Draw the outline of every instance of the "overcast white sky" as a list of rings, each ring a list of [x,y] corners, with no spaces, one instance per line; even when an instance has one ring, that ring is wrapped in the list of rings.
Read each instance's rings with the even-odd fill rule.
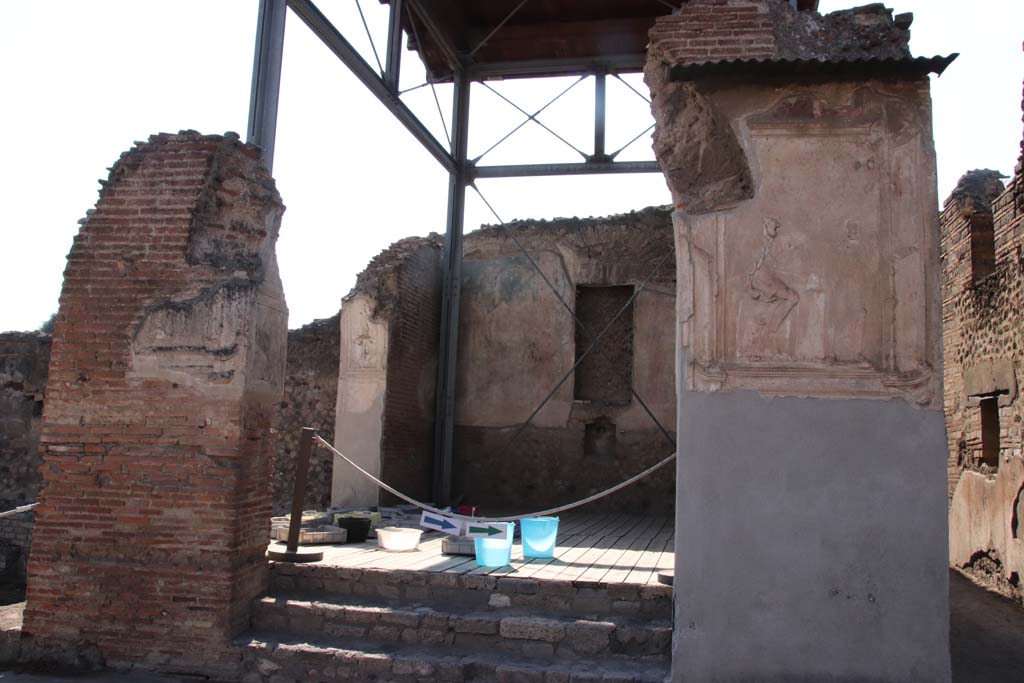
[[[257,0],[52,0],[5,3],[0,28],[0,127],[4,132],[4,163],[0,167],[0,195],[4,207],[0,248],[0,329],[34,329],[56,309],[64,265],[79,220],[96,201],[97,182],[123,150],[152,133],[190,128],[206,133],[245,132],[257,10]],[[288,16],[274,175],[286,206],[278,252],[292,327],[333,314],[367,260],[399,238],[444,229],[447,177],[441,169],[292,14]],[[900,0],[894,10],[915,12],[911,46],[916,55],[963,53],[942,78],[933,80],[940,197],[946,197],[963,171],[984,166],[1012,173],[1021,136],[1021,83],[1024,76],[1024,3],[1019,0]],[[503,219],[606,215],[670,201],[660,175],[482,181],[478,184]],[[531,123],[485,158],[486,164],[580,160],[575,153]],[[588,79],[540,118],[586,152],[591,144],[592,82]],[[481,153],[523,117],[480,87],[474,87],[470,155]],[[626,142],[650,124],[646,103],[619,83],[609,79],[609,151]],[[373,62],[353,0],[320,0],[319,6]],[[540,83],[506,82],[495,86],[532,112],[572,80]],[[406,102],[444,139],[429,88],[411,92]],[[375,0],[360,0],[379,45],[386,32],[386,10]],[[493,218],[471,192],[467,212],[467,231]],[[424,80],[413,53],[404,53],[403,87]],[[648,135],[622,153],[622,160],[651,158]],[[821,0],[824,13],[862,3]],[[438,87],[447,117],[451,91]]]

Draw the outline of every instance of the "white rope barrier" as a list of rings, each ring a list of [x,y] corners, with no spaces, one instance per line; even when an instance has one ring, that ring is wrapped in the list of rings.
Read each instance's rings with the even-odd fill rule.
[[[29,511],[38,505],[38,503],[33,503],[27,505],[21,506],[11,510],[3,512],[0,512],[0,518],[11,516],[25,512]]]
[[[314,438],[318,444],[332,452],[364,476],[389,493],[423,510],[452,518],[475,522],[510,522],[532,517],[548,516],[582,506],[600,499],[618,491],[650,475],[676,458],[676,453],[673,453],[654,465],[634,476],[612,487],[583,499],[561,506],[533,513],[514,516],[493,518],[485,517],[472,517],[456,514],[436,508],[403,494],[372,475],[335,448],[317,433]]]

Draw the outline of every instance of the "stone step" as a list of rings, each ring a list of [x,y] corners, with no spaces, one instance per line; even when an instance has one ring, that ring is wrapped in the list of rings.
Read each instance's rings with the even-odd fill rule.
[[[252,620],[255,628],[270,632],[309,636],[335,637],[343,639],[363,638],[376,641],[447,647],[453,646],[468,650],[492,650],[518,655],[553,657],[595,656],[608,654],[635,657],[669,657],[672,633],[670,621],[633,617],[578,618],[572,615],[553,615],[518,609],[479,611],[451,609],[442,611],[426,606],[411,604],[395,605],[354,600],[329,599],[324,596],[275,596],[264,598],[257,603]]]
[[[346,596],[431,605],[443,609],[454,607],[478,610],[492,610],[528,608],[548,613],[604,616],[633,615],[659,619],[671,619],[672,586],[657,584],[646,585],[548,579],[517,578],[498,574],[468,574],[386,569],[366,569],[307,564],[271,563],[273,593],[313,593],[324,595]]]
[[[406,683],[662,683],[668,679],[669,667],[668,660],[619,657],[581,658],[566,660],[512,655],[503,652],[465,651],[457,647],[432,648],[394,643],[348,641],[343,645],[321,640],[309,642],[296,638],[282,639],[257,632],[235,643],[242,651],[243,683],[295,683],[344,681]]]

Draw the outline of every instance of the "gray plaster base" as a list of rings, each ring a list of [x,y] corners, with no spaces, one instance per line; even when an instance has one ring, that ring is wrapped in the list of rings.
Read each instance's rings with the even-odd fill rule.
[[[946,444],[942,411],[917,409],[902,401],[769,398],[750,392],[729,393],[682,393],[680,402],[676,521],[675,640],[673,647],[673,681],[950,681],[947,552]]]

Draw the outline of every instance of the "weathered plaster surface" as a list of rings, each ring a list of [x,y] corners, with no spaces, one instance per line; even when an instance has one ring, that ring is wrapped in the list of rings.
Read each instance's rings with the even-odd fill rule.
[[[340,359],[335,434],[335,446],[348,457],[374,476],[380,476],[380,456],[381,428],[386,384],[387,324],[374,319],[374,303],[368,296],[359,294],[343,302],[340,318],[342,351]],[[376,485],[355,472],[343,461],[336,457],[332,481],[332,504],[356,507],[363,507],[378,504],[378,490]]]
[[[765,396],[740,390],[732,393],[685,392],[681,397],[676,538],[674,681],[949,681],[945,500],[943,466],[944,436],[942,412],[915,408],[901,400],[830,400]]]
[[[466,236],[459,351],[455,462],[455,487],[471,502],[503,509],[527,510],[575,500],[613,485],[658,462],[675,450],[640,403],[640,398],[671,434],[675,424],[675,393],[672,337],[664,335],[674,317],[673,239],[667,209],[653,208],[634,213],[595,219],[560,219],[548,222],[516,222],[505,229],[490,227]],[[627,394],[606,400],[577,398],[575,373],[569,373],[577,358],[616,313],[618,307],[603,309],[601,319],[582,323],[586,333],[578,329],[577,287],[624,287],[631,294],[651,278],[624,314],[632,331],[630,354],[617,349],[611,357],[630,366],[603,363],[595,380],[619,370],[637,395]],[[665,512],[673,507],[672,473],[662,470],[640,484],[602,502],[611,509]],[[512,438],[532,412],[568,373],[550,401],[512,443]],[[510,232],[545,274],[540,276],[513,241]],[[572,311],[560,302],[544,279],[550,281]],[[623,343],[607,337],[602,344]]]
[[[578,286],[601,288],[615,285],[631,292],[652,278],[625,313],[632,345],[627,367],[618,368],[670,434],[675,422],[674,339],[664,334],[674,317],[675,297],[672,229],[668,210],[661,208],[604,218],[517,222],[504,227],[488,227],[466,235],[457,371],[454,488],[469,503],[495,508],[524,510],[574,500],[626,479],[667,456],[674,449],[634,395],[607,400],[577,400],[573,372],[510,447],[511,437],[576,362],[579,342],[591,338],[579,332],[574,316]],[[431,237],[402,240],[374,259],[343,306],[336,446],[405,493],[429,499],[436,355],[440,321],[429,313],[437,310],[440,280],[435,239]],[[665,470],[607,502],[615,509],[665,511],[672,507],[674,479]],[[346,464],[335,462],[333,503],[368,505],[375,493],[359,484]],[[362,367],[368,347],[375,349],[373,367]],[[601,319],[588,333],[595,336],[608,321]],[[563,306],[545,277],[570,308]],[[516,246],[513,235],[530,257]]]
[[[903,396],[922,406],[936,407],[941,399],[939,310],[936,298],[928,294],[937,282],[937,238],[934,219],[935,176],[927,95],[917,84],[900,86],[860,82],[809,87],[723,89],[712,92],[717,107],[731,119],[752,166],[757,190],[755,198],[696,215],[678,212],[675,217],[681,249],[693,255],[682,265],[692,285],[693,324],[684,326],[685,343],[692,345],[690,388],[702,390],[755,389],[764,392],[828,397]],[[823,187],[839,189],[820,202],[814,194]]]

